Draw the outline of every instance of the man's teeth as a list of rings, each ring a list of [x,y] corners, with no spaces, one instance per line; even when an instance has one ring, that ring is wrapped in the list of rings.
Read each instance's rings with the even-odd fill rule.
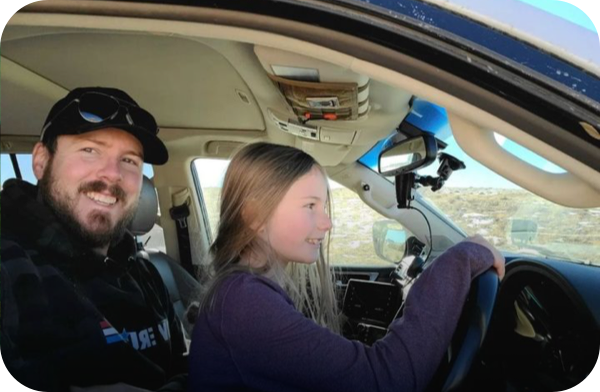
[[[318,245],[320,244],[322,240],[320,239],[307,239],[307,242],[314,245]]]
[[[97,193],[91,192],[89,192],[85,195],[89,198],[101,204],[108,205],[112,205],[116,203],[117,202],[117,198],[110,196],[104,195]]]

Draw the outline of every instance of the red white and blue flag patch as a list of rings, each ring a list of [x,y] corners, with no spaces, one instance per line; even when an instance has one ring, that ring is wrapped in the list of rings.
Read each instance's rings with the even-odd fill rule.
[[[129,335],[125,329],[122,334],[119,334],[115,328],[109,323],[105,319],[99,323],[103,331],[107,344],[111,344],[121,342],[127,342]]]

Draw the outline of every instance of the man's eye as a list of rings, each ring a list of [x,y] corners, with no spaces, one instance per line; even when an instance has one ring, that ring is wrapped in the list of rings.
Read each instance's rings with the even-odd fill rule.
[[[139,166],[139,162],[138,164],[137,160],[129,158],[123,158],[123,162],[136,166],[136,167]]]
[[[90,147],[85,147],[87,148],[84,148],[81,150],[87,153],[94,153],[95,151],[94,149]]]

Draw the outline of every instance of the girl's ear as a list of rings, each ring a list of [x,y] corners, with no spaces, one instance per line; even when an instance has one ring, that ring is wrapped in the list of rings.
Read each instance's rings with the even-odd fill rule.
[[[266,241],[268,238],[267,239],[267,234],[266,225],[262,225],[256,229],[254,229],[258,236],[264,240]]]
[[[256,203],[252,201],[245,201],[242,212],[242,216],[244,223],[248,225],[250,229],[256,232],[259,225],[256,212],[257,211],[256,207]]]
[[[250,227],[253,231],[257,232],[264,231],[264,224],[263,226],[259,226],[259,224],[256,220],[250,224]]]
[[[261,224],[258,213],[259,209],[255,201],[251,201],[246,203],[242,212],[242,216],[245,223],[249,226],[251,230],[258,234],[259,236],[263,236],[266,231],[266,224]]]
[[[42,178],[49,161],[50,161],[50,153],[46,147],[39,141],[34,147],[32,154],[32,166],[35,177],[39,180]]]

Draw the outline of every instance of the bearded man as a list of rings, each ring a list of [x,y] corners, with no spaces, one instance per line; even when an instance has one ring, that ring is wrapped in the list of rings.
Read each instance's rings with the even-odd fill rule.
[[[3,360],[9,371],[19,382],[33,389],[47,391],[79,390],[101,386],[102,390],[157,390],[173,376],[185,370],[185,346],[180,323],[175,314],[166,289],[156,269],[146,260],[136,257],[136,243],[126,228],[135,215],[142,184],[143,162],[159,165],[166,163],[168,155],[165,145],[157,136],[158,128],[154,117],[141,107],[126,93],[118,89],[94,87],[75,89],[52,106],[32,154],[33,171],[38,181],[37,187],[22,180],[7,180],[1,195],[2,224],[1,261],[1,348]]]

